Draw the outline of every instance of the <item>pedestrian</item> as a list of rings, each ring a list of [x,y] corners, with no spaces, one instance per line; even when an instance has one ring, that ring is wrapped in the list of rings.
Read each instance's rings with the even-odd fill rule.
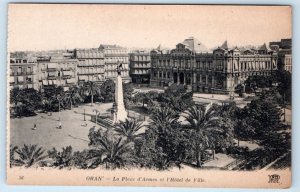
[[[57,128],[62,129],[62,125],[60,121],[59,123],[59,127]]]
[[[37,128],[36,123],[34,123],[34,128],[33,126],[32,130],[36,130],[36,126]]]

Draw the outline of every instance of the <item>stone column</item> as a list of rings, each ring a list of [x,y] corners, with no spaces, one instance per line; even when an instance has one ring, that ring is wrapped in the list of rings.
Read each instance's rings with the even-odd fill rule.
[[[114,123],[118,123],[120,121],[125,121],[127,117],[127,113],[125,109],[123,98],[122,77],[121,79],[121,77],[120,73],[119,73],[116,79],[115,94],[115,114]]]

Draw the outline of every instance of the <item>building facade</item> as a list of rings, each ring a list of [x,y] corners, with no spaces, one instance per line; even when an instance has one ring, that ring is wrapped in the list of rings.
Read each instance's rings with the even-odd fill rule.
[[[49,57],[38,57],[37,60],[37,72],[38,76],[39,86],[40,89],[44,88],[48,86],[62,86],[64,90],[64,91],[68,91],[70,87],[77,85],[78,81],[77,80],[77,70],[78,60],[63,56],[64,57],[57,57],[53,58]]]
[[[269,46],[273,48],[272,49],[277,51],[278,53],[278,69],[281,70],[287,71],[291,73],[292,71],[292,40],[290,39],[281,39],[281,41],[275,42],[270,42]]]
[[[130,76],[132,80],[133,83],[142,84],[149,84],[150,82],[150,75],[151,65],[150,52],[144,51],[135,51],[129,54],[129,60]]]
[[[93,48],[91,49],[75,49],[74,52],[74,58],[79,60],[78,61],[77,72],[78,80],[78,84],[83,83],[89,81],[96,82],[100,84],[104,81],[105,81],[105,70],[104,55],[103,51]]]
[[[177,44],[175,49],[168,51],[155,50],[151,51],[151,79],[150,84],[154,87],[163,87],[168,86],[174,83],[186,85],[188,89],[198,92],[217,93],[226,93],[233,92],[236,86],[243,83],[249,76],[258,75],[271,75],[272,71],[277,70],[277,53],[269,49],[265,44],[256,50],[247,49],[245,50],[241,50],[236,47],[232,49],[229,49],[225,40],[222,46],[215,49],[211,52],[203,52],[203,50],[196,47],[198,45],[202,45],[198,40],[194,39],[188,44],[184,42]],[[202,52],[196,51],[201,50]]]
[[[17,88],[21,89],[26,88],[32,88],[37,90],[39,87],[37,71],[37,63],[26,58],[11,58],[10,61],[10,76],[9,83],[10,89]]]
[[[121,73],[122,80],[125,82],[130,82],[131,80],[129,76],[129,57],[128,50],[125,48],[121,47],[117,45],[107,45],[101,44],[98,49],[104,53],[105,73],[105,78],[108,79],[114,79],[116,78],[118,74],[117,69],[118,66],[122,64]]]

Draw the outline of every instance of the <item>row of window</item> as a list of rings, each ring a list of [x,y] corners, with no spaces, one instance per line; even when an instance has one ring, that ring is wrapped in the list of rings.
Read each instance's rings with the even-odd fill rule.
[[[127,50],[125,49],[105,49],[105,54],[127,54]]]
[[[251,71],[252,70],[263,70],[267,69],[271,70],[273,67],[273,69],[277,67],[276,66],[275,62],[274,62],[272,67],[271,61],[267,61],[265,62],[241,62],[239,63],[235,62],[234,65],[234,70],[238,71],[239,69],[243,71],[247,70]]]
[[[26,77],[22,76],[14,77],[16,76],[10,76],[10,83],[13,84],[21,84],[28,83],[32,83],[33,79],[33,77],[31,76],[24,76]]]
[[[151,64],[148,64],[144,63],[146,64],[142,63],[138,63],[140,64],[135,63],[133,64],[131,64],[131,68],[151,68]]]
[[[99,73],[103,73],[106,71],[102,68],[81,68],[77,70],[78,72],[78,74],[88,74]]]
[[[118,64],[116,63],[112,64],[107,64],[105,65],[105,69],[110,70],[117,70]],[[128,68],[128,64],[122,64],[122,69],[127,70]]]
[[[149,74],[149,70],[131,70],[131,74]]]
[[[148,56],[133,55],[132,57],[131,55],[131,60],[138,61],[150,61],[150,57],[151,59],[150,55]]]
[[[28,66],[30,67],[15,67],[11,68],[10,73],[11,71],[11,75],[18,74],[16,75],[27,74],[25,73],[29,74],[34,72],[32,71],[34,71],[32,66]]]
[[[106,77],[110,78],[111,77],[117,77],[118,73],[115,71],[107,71],[106,73]],[[128,71],[121,71],[121,76],[124,77],[128,77],[129,76]]]
[[[73,62],[69,63],[70,62],[66,63],[39,63],[38,66],[39,66],[41,70],[52,69],[63,69],[63,70],[75,68],[77,63]]]
[[[100,65],[104,65],[104,60],[102,59],[86,59],[84,60],[79,60],[78,65],[81,66],[85,66]]]
[[[129,59],[128,60],[128,56],[126,57],[106,57],[105,60],[106,64],[107,62],[110,63],[119,63],[117,62],[124,63],[128,63]]]
[[[95,51],[77,51],[77,57],[80,58],[104,58],[104,56],[103,52]]]

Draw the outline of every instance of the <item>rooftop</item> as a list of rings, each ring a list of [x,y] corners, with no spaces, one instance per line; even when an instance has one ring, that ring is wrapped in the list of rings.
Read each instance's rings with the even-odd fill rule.
[[[208,52],[208,48],[201,42],[197,39],[193,37],[191,37],[186,39],[181,43],[187,46],[193,51],[199,53],[204,52]]]

